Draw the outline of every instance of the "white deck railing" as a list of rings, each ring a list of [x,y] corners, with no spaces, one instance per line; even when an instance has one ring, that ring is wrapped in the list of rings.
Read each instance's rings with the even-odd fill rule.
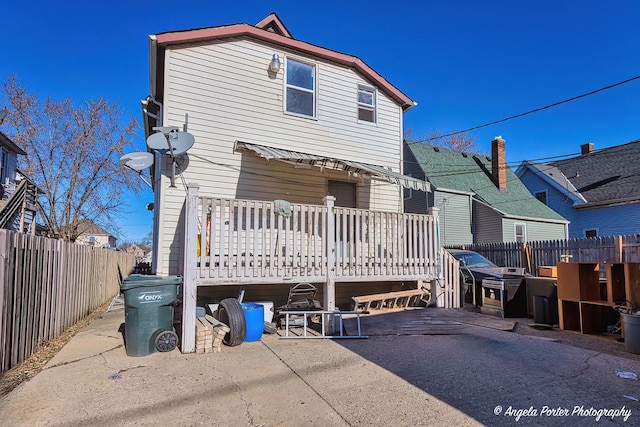
[[[279,283],[283,278],[311,281],[325,281],[330,273],[339,281],[431,279],[435,277],[439,248],[435,231],[437,217],[430,215],[407,214],[338,207],[332,206],[333,198],[328,197],[325,205],[287,204],[284,214],[276,202],[197,197],[197,250],[196,254],[197,278],[199,284],[251,283]],[[195,208],[192,204],[187,204],[187,212]]]
[[[323,205],[289,204],[285,202],[227,199],[199,196],[197,185],[189,184],[185,207],[183,325],[183,352],[192,352],[194,347],[195,309],[198,286],[233,284],[279,283],[300,281],[325,283],[325,309],[334,310],[335,282],[423,280],[446,283],[446,295],[456,291],[448,281],[457,279],[454,273],[455,263],[448,264],[447,275],[443,275],[438,230],[438,209],[431,209],[429,215],[385,212],[339,207],[334,206],[335,197],[327,196]],[[447,307],[455,307],[456,295],[446,297]]]

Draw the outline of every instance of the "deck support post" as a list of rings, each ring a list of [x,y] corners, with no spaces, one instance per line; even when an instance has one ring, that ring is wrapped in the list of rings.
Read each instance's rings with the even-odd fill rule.
[[[439,209],[435,207],[430,207],[427,213],[433,217],[434,224],[433,229],[434,234],[433,239],[434,250],[433,255],[436,262],[435,279],[435,283],[432,287],[432,295],[436,297],[435,299],[437,307],[448,307],[448,295],[451,291],[447,288],[447,284],[444,279],[443,272],[443,265],[441,241],[440,236]]]
[[[181,349],[182,353],[191,353],[195,351],[195,338],[197,294],[197,259],[198,215],[198,201],[199,185],[192,183],[187,183],[187,195],[185,203],[185,228],[183,255],[183,281],[182,328]]]
[[[334,196],[328,195],[323,198],[327,211],[327,243],[326,247],[327,253],[327,278],[324,287],[324,311],[335,311],[335,262],[336,246],[334,206],[336,200]],[[329,321],[325,321],[325,333],[329,334],[333,333],[333,324]],[[325,319],[333,319],[328,314]]]

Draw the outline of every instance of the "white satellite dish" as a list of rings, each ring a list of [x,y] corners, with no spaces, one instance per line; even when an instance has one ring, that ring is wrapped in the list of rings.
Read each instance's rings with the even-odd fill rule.
[[[177,155],[182,154],[189,150],[195,143],[195,139],[193,135],[187,132],[177,131],[172,131],[167,133],[159,132],[150,135],[147,139],[147,145],[153,150],[157,151],[162,154],[171,154],[171,148],[173,151],[173,155]]]
[[[132,169],[137,171],[141,171],[151,166],[154,162],[154,157],[152,153],[146,152],[136,152],[123,155],[120,159],[120,164],[128,167]]]
[[[156,133],[152,134],[147,138],[147,146],[151,149],[159,152],[162,154],[166,154],[169,150],[165,134],[161,132]]]

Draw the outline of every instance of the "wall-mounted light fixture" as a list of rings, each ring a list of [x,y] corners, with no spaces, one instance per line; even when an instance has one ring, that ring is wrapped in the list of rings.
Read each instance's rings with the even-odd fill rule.
[[[273,54],[272,60],[271,61],[269,65],[269,71],[273,72],[274,73],[278,73],[280,69],[281,65],[281,63],[278,54]]]

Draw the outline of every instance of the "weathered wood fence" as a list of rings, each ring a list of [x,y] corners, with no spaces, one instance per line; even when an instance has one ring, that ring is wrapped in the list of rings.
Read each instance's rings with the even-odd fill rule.
[[[551,266],[563,260],[571,262],[594,262],[603,263],[626,262],[640,262],[640,235],[628,235],[626,236],[608,236],[589,238],[528,242],[524,243],[510,242],[485,243],[481,244],[472,244],[455,247],[476,251],[498,265],[506,267],[523,267],[533,274],[537,272],[539,266]]]
[[[131,273],[135,264],[135,256],[122,252],[85,246],[0,229],[0,373],[29,358],[42,342],[57,337],[65,330],[119,293],[119,269],[125,276]]]

